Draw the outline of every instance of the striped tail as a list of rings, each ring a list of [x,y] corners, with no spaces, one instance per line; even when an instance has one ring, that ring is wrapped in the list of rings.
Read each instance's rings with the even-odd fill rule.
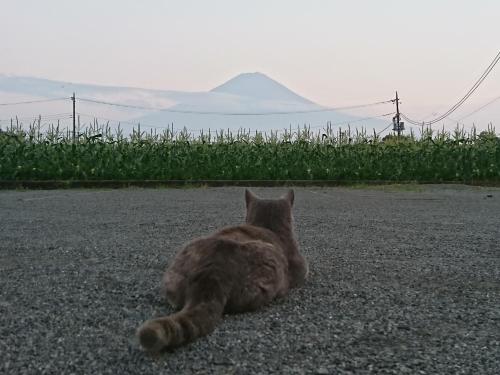
[[[200,272],[191,279],[189,285],[186,295],[186,304],[183,309],[178,312],[168,316],[150,320],[145,322],[137,331],[137,335],[142,346],[146,350],[150,352],[159,352],[165,349],[177,347],[183,345],[212,332],[222,316],[227,299],[227,285],[220,279],[212,269]]]

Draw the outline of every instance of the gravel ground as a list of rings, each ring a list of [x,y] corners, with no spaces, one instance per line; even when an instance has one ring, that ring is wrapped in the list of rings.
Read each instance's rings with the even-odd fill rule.
[[[499,374],[500,362],[500,189],[457,186],[400,187],[380,188],[296,188],[295,218],[301,250],[310,261],[311,274],[307,285],[258,312],[226,316],[213,334],[185,347],[155,358],[141,352],[134,334],[139,324],[149,318],[173,312],[160,297],[160,281],[164,268],[184,241],[243,220],[244,201],[242,188],[23,191],[0,191],[0,373],[13,374],[300,374],[403,373],[420,374]],[[276,198],[285,189],[255,188],[257,194]]]

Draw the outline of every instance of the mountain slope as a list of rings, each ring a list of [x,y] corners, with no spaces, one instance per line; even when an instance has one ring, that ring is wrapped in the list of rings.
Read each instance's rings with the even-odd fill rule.
[[[237,76],[211,90],[211,92],[231,94],[260,100],[283,101],[289,101],[304,104],[314,104],[314,103],[302,97],[276,81],[261,73],[256,72],[254,73],[244,73]]]
[[[207,92],[186,92],[72,83],[55,81],[40,78],[16,77],[0,75],[0,103],[43,98],[66,97],[65,101],[22,106],[0,106],[0,126],[4,126],[10,122],[10,118],[21,117],[27,124],[40,114],[49,121],[56,119],[55,114],[64,114],[66,119],[62,126],[70,122],[71,102],[69,98],[75,91],[77,99],[76,109],[84,124],[93,121],[94,117],[110,121],[110,125],[116,125],[118,122],[136,124],[140,122],[143,128],[154,127],[161,129],[172,124],[178,129],[185,127],[193,131],[203,129],[229,129],[233,131],[242,128],[266,131],[308,125],[319,129],[325,126],[328,121],[334,123],[360,120],[349,114],[334,111],[314,113],[322,107],[288,89],[283,85],[261,73],[245,73],[237,76]],[[85,102],[77,98],[86,98],[104,102],[110,102],[153,109],[130,108]],[[357,124],[371,127],[378,127],[387,123],[377,120]],[[292,113],[299,111],[314,111],[311,113]]]

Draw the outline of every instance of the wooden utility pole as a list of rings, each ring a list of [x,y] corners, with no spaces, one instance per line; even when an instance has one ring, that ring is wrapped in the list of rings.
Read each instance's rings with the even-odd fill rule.
[[[396,90],[396,120],[397,124],[398,138],[400,135],[401,130],[400,127],[400,120],[399,107],[399,103],[398,94]]]
[[[404,129],[404,122],[401,122],[400,119],[399,104],[399,100],[397,90],[396,92],[396,96],[395,100],[396,108],[396,114],[393,118],[393,131],[397,131],[398,138],[401,134],[401,133]]]
[[[72,109],[73,127],[73,143],[75,143],[76,135],[76,124],[75,107],[75,94],[74,92],[72,98],[71,96],[72,104]]]

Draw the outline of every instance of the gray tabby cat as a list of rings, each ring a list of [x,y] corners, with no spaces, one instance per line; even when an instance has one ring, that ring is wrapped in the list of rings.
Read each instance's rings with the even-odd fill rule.
[[[245,224],[225,228],[210,236],[196,239],[184,246],[167,269],[164,278],[164,287],[168,301],[180,310],[172,315],[146,321],[136,332],[143,348],[151,352],[159,352],[165,349],[180,346],[212,332],[224,313],[236,313],[254,310],[268,303],[275,298],[285,296],[289,289],[303,284],[308,274],[308,264],[299,251],[293,228],[292,206],[294,201],[294,193],[291,189],[284,197],[275,200],[260,199],[247,189],[245,195],[247,212]]]

